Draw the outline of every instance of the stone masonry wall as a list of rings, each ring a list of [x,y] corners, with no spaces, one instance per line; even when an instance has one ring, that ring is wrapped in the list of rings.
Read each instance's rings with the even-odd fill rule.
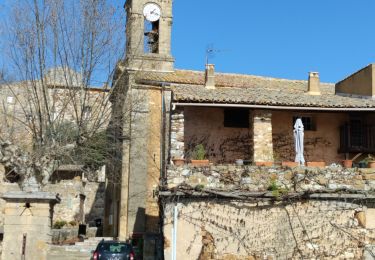
[[[85,223],[94,223],[95,219],[99,218],[103,219],[104,215],[104,183],[90,182],[83,182],[78,179],[76,180],[64,180],[56,184],[48,184],[42,189],[45,191],[57,193],[61,199],[60,203],[55,205],[54,210],[54,217],[53,221],[60,220],[68,221],[78,220],[80,205],[80,194],[85,195],[84,205]]]
[[[211,165],[207,167],[194,167],[187,164],[183,166],[168,166],[168,188],[171,195],[176,191],[186,195],[177,198],[172,196],[170,201],[165,196],[164,219],[164,233],[166,237],[165,255],[167,260],[171,253],[171,231],[173,219],[173,207],[179,202],[178,234],[185,234],[177,237],[177,259],[247,259],[271,259],[373,259],[375,239],[375,169],[344,168],[338,165],[323,168],[301,167],[290,168],[281,166],[269,167],[225,165]],[[263,199],[249,198],[245,200],[235,200],[234,196],[243,196],[247,193],[264,195]],[[297,201],[293,195],[313,194],[311,198],[302,197]],[[233,196],[232,198],[215,197],[216,195]]]
[[[93,182],[83,183],[79,180],[64,180],[57,184],[49,184],[43,188],[43,191],[58,193],[61,200],[61,202],[55,205],[54,209],[53,222],[57,220],[63,220],[68,222],[70,221],[77,220],[79,214],[80,194],[86,195],[84,207],[84,211],[86,223],[93,224],[95,219],[100,218],[102,219],[104,215],[104,183],[99,183]],[[6,183],[0,183],[0,196],[9,191],[19,191],[20,189],[18,185],[14,183]],[[0,226],[3,226],[3,222],[5,202],[3,199],[0,199]]]
[[[375,253],[366,251],[365,245],[373,244],[375,239],[374,227],[366,227],[364,223],[364,216],[367,210],[366,206],[340,201],[307,201],[291,203],[245,202],[230,200],[180,198],[178,203],[177,250],[177,259],[219,259],[232,260],[237,259],[250,260],[323,259],[362,259],[364,253],[371,254]],[[164,223],[165,247],[165,258],[170,259],[171,253],[173,210],[176,201],[166,202]]]
[[[175,110],[171,116],[171,147],[170,151],[171,155],[171,158],[185,158],[184,147],[184,111],[182,110]]]
[[[272,128],[272,113],[263,111],[253,111],[253,131],[254,153],[253,158],[254,162],[269,162],[274,160],[273,155],[273,151]]]
[[[344,190],[355,192],[356,191],[360,192],[375,193],[375,169],[370,169],[344,168],[338,165],[322,168],[299,167],[293,168],[280,166],[270,167],[247,166],[225,165],[212,165],[208,167],[194,167],[187,164],[179,167],[173,166],[169,166],[167,174],[168,178],[167,182],[169,188],[173,188],[182,184],[191,186],[193,188],[198,185],[205,188],[212,189],[234,190],[239,189],[253,191],[267,191],[272,184],[280,188],[292,192],[300,192],[311,191],[309,192]]]

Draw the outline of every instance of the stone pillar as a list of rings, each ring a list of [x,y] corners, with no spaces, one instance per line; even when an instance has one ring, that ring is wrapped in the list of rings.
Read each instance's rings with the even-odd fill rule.
[[[53,208],[54,204],[60,201],[53,193],[41,192],[28,192],[21,191],[17,192],[8,192],[3,195],[3,198],[6,202],[4,213],[4,235],[3,246],[6,250],[2,252],[2,260],[15,259],[37,259],[42,260],[46,259],[48,247],[52,240],[51,231]]]
[[[253,125],[253,143],[254,147],[253,154],[253,162],[268,162],[273,161],[273,150],[272,127],[272,113],[267,111],[253,111],[253,119],[252,117]]]
[[[177,158],[176,159],[184,158],[185,154],[184,149],[184,111],[183,109],[181,110],[175,110],[172,112],[171,121],[171,150],[170,148],[171,154],[171,159]]]

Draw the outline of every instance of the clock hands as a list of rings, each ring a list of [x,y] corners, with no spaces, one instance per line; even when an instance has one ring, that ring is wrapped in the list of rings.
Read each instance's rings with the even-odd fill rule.
[[[160,7],[155,4],[151,3],[150,3],[146,5],[143,10],[143,13],[145,17],[148,21],[154,22],[160,19],[161,13]]]
[[[154,9],[154,10],[150,12],[150,14],[154,14],[158,16],[159,16],[159,13],[155,11],[158,9]]]

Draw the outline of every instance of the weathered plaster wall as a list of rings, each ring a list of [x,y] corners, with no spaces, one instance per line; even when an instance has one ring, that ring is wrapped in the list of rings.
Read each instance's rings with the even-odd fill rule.
[[[210,161],[214,163],[232,163],[237,159],[254,159],[254,161],[294,161],[293,116],[304,115],[313,117],[316,127],[316,131],[305,131],[305,150],[304,155],[306,161],[324,161],[328,164],[335,163],[340,163],[344,158],[344,154],[338,154],[338,150],[340,145],[340,136],[339,127],[348,121],[348,115],[344,113],[305,113],[276,111],[272,111],[272,116],[258,111],[251,111],[250,116],[251,118],[249,128],[232,128],[224,127],[224,110],[220,108],[211,108],[185,107],[183,112],[175,114],[172,118],[172,136],[171,141],[172,151],[171,155],[177,155],[174,157],[179,157],[181,153],[181,147],[185,149],[185,158],[190,159],[191,152],[195,146],[200,143],[205,145]],[[272,131],[273,148],[271,140],[267,134],[268,131]],[[272,119],[272,125],[268,125],[268,119]],[[184,137],[184,146],[180,143]],[[253,153],[253,144],[256,146]],[[256,127],[252,127],[255,122]]]
[[[335,84],[336,93],[350,94],[368,96],[374,96],[374,92],[375,88],[373,80],[375,75],[374,64],[371,64],[366,67],[356,72],[345,79]]]
[[[180,198],[178,205],[177,252],[177,259],[267,259],[271,260],[296,259],[361,259],[364,251],[363,244],[374,243],[375,233],[373,229],[366,228],[366,224],[359,215],[366,215],[367,206],[336,201],[309,201],[293,203],[254,203],[212,199],[201,200],[185,199]],[[171,259],[171,253],[173,209],[175,202],[166,204],[165,211],[164,228],[165,242],[165,259]]]
[[[328,164],[335,163],[340,163],[344,158],[344,154],[338,154],[338,150],[340,145],[340,136],[339,127],[349,120],[347,114],[343,113],[312,113],[310,114],[273,111],[272,119],[273,129],[274,152],[275,160],[282,161],[294,161],[295,158],[293,130],[293,116],[304,115],[311,116],[315,119],[316,127],[316,131],[305,131],[304,138],[305,149],[304,154],[306,161],[324,161]]]
[[[1,198],[2,194],[3,194],[10,191],[18,191],[20,190],[18,185],[17,184],[13,184],[7,183],[2,182],[2,178],[0,178],[0,227],[3,228],[4,224],[4,218],[6,201]],[[2,248],[3,244],[1,240],[0,242],[0,257],[1,259]],[[1,171],[1,168],[0,170]],[[1,173],[0,174],[1,176]]]
[[[25,246],[24,253],[25,259],[29,258],[45,260],[48,246],[48,243],[51,242],[51,225],[52,211],[49,201],[41,201],[33,200],[29,201],[31,207],[26,207],[26,203],[22,200],[8,200],[5,205],[4,228],[4,250],[2,253],[1,259],[5,260],[12,259],[23,259],[21,250],[24,240],[25,242]]]
[[[234,128],[224,127],[224,110],[219,108],[210,108],[188,107],[184,107],[185,127],[184,131],[185,135],[185,146],[186,158],[189,159],[191,152],[196,145],[201,143],[205,146],[209,160],[214,163],[232,163],[237,159],[250,159],[252,156],[252,141],[251,130],[248,128]]]
[[[147,186],[146,209],[145,208],[146,217],[146,221],[145,225],[146,229],[145,232],[156,233],[159,231],[159,207],[158,203],[157,196],[153,196],[153,191],[157,190],[159,184],[162,154],[161,151],[162,107],[162,100],[161,93],[160,89],[149,90],[150,102],[149,107],[150,111],[149,114],[150,119],[149,126],[148,143],[147,147],[148,153]]]

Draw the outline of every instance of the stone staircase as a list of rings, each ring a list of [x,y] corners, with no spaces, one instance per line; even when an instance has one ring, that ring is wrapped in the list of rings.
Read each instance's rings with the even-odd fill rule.
[[[51,245],[47,254],[47,260],[76,260],[87,259],[85,260],[91,259],[92,254],[91,252],[95,249],[97,245],[102,239],[107,240],[112,240],[112,237],[91,237],[81,242],[77,242],[73,245]]]

